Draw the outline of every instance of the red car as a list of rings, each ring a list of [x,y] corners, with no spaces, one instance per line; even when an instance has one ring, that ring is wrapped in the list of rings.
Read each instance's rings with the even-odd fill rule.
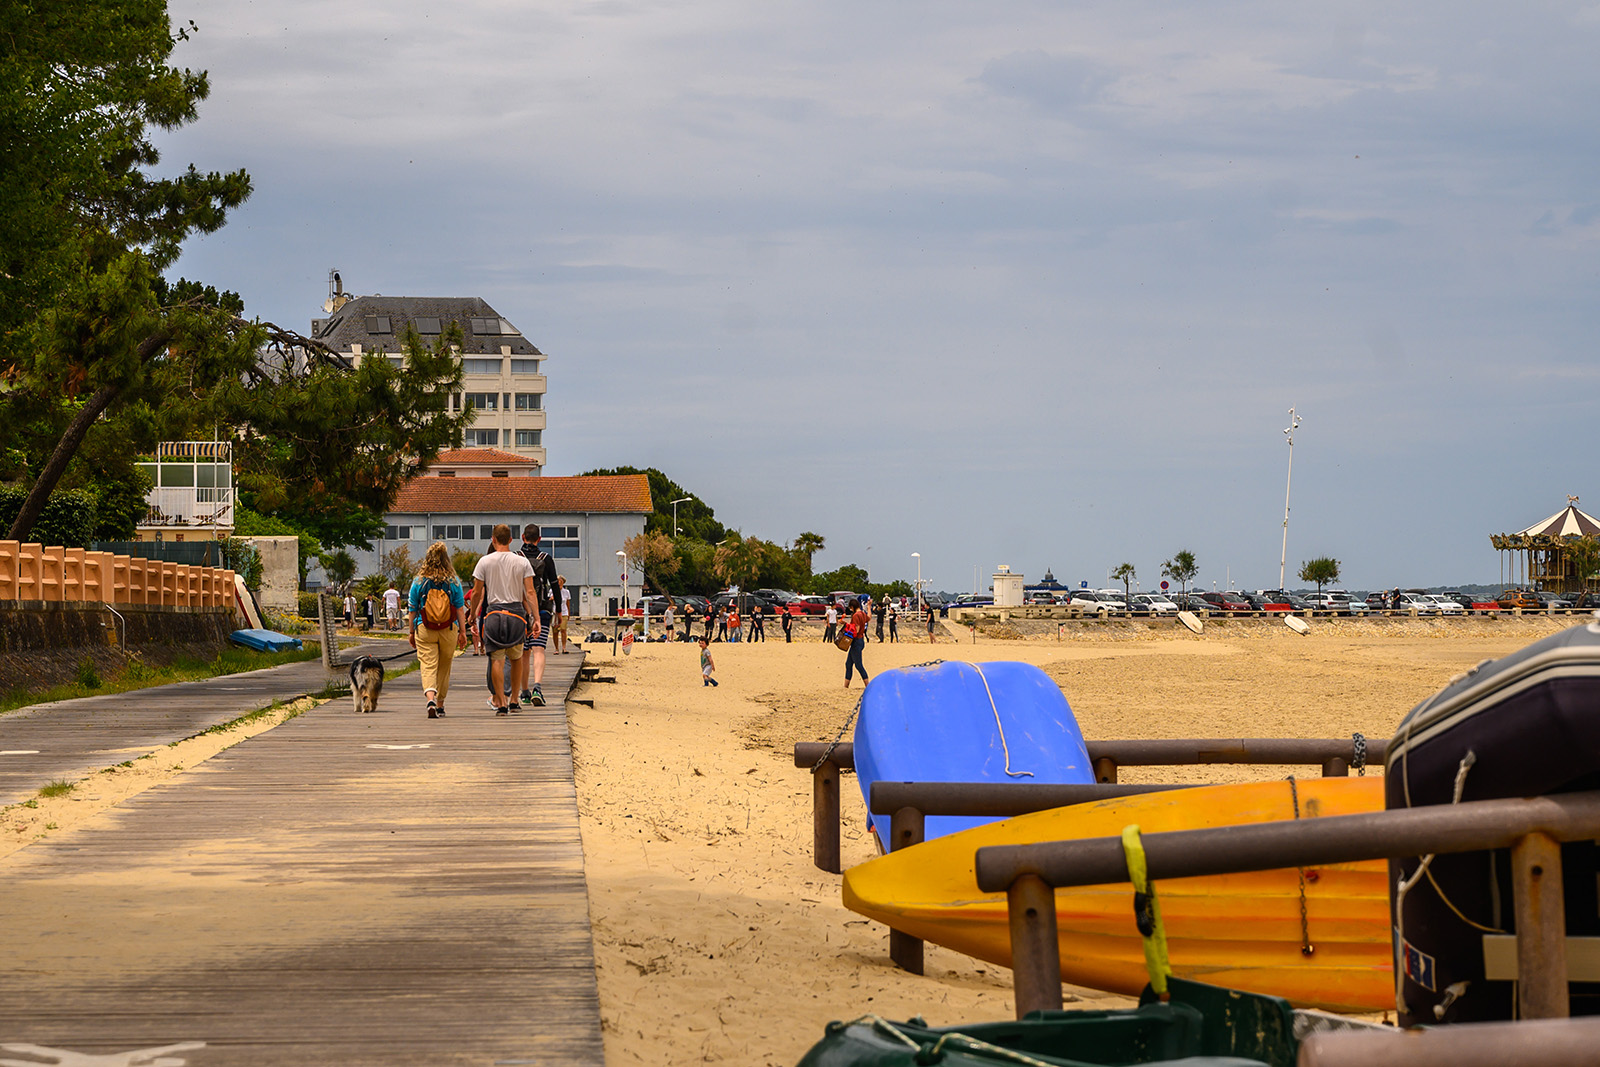
[[[1212,606],[1212,610],[1232,612],[1250,612],[1254,610],[1249,602],[1243,597],[1236,593],[1229,591],[1222,592],[1201,592],[1200,597]]]

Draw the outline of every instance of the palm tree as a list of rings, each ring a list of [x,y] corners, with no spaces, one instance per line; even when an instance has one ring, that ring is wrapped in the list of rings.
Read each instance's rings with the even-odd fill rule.
[[[1180,550],[1170,559],[1163,563],[1161,572],[1163,576],[1179,582],[1180,586],[1180,592],[1186,592],[1187,583],[1195,577],[1198,571],[1196,559],[1193,553],[1187,550]]]
[[[1135,566],[1129,562],[1123,562],[1110,573],[1111,580],[1120,580],[1124,583],[1125,589],[1124,604],[1131,608],[1131,583],[1137,578]]]
[[[805,557],[808,576],[812,571],[812,556],[825,548],[825,538],[821,535],[807,530],[796,537],[794,543],[794,550]]]

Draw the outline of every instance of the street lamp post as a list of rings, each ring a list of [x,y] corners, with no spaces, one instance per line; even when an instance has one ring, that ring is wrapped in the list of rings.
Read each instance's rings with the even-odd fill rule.
[[[1285,588],[1287,534],[1290,506],[1290,490],[1292,483],[1292,462],[1294,439],[1294,432],[1302,422],[1292,406],[1289,411],[1291,425],[1284,430],[1289,448],[1288,473],[1286,479],[1286,490],[1282,548],[1280,560],[1280,578],[1279,589]]]
[[[694,498],[688,497],[681,498],[671,501],[673,509],[673,516],[674,538],[679,537],[679,531],[677,519],[677,505],[683,502],[686,502]]]
[[[919,552],[914,552],[910,555],[917,561],[917,577],[916,581],[918,600],[918,613],[920,618],[924,608],[922,588],[921,567],[921,558]]]

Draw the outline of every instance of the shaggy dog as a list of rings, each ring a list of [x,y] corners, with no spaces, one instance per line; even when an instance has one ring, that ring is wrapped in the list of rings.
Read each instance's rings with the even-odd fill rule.
[[[381,693],[384,677],[384,669],[382,663],[374,656],[362,656],[352,662],[349,673],[354,709],[358,713],[376,711],[378,699]]]

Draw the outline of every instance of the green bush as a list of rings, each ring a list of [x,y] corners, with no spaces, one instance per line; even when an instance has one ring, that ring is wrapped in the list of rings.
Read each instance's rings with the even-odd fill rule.
[[[58,491],[51,495],[25,540],[47,546],[88,548],[97,525],[96,501],[92,494],[79,490]],[[20,486],[0,486],[0,526],[8,530],[19,515],[29,490]]]
[[[316,593],[302,592],[298,594],[298,605],[299,615],[303,618],[315,620],[319,618],[318,607],[318,597]]]
[[[88,690],[96,690],[100,688],[102,683],[93,660],[86,655],[81,660],[77,670],[76,680],[79,685]]]

